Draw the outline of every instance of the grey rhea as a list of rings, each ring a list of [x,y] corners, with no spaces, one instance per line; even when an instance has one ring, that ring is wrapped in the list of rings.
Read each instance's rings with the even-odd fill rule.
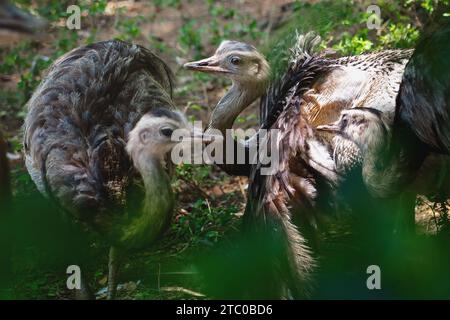
[[[89,231],[99,235],[101,240],[111,246],[109,273],[109,299],[115,296],[117,270],[123,253],[129,250],[138,249],[151,244],[164,229],[170,219],[174,200],[169,182],[172,163],[165,160],[173,144],[167,134],[180,127],[187,128],[187,123],[179,113],[175,112],[171,97],[172,85],[172,74],[167,65],[147,48],[118,41],[105,41],[77,48],[59,58],[49,69],[45,77],[27,104],[27,114],[24,126],[24,147],[27,169],[40,192],[52,200],[72,218]]]
[[[426,156],[417,168],[411,182],[400,185],[392,181],[401,180],[403,176],[412,174],[405,171],[406,153],[402,150],[397,149],[395,157],[389,154],[392,143],[393,128],[388,123],[380,111],[368,108],[353,108],[342,112],[339,120],[332,124],[319,126],[320,130],[335,132],[340,139],[335,141],[335,154],[339,153],[334,159],[339,172],[348,172],[361,165],[363,179],[371,195],[376,198],[385,198],[392,197],[407,189],[419,194],[427,195],[435,199],[446,200],[450,195],[450,175],[446,173],[450,167],[449,156],[432,153]],[[403,142],[406,144],[415,139]],[[351,162],[349,157],[356,160]],[[411,155],[412,159],[418,158]]]

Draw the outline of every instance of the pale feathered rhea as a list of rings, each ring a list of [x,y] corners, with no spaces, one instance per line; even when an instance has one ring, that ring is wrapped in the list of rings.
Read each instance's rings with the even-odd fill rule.
[[[100,236],[100,240],[112,246],[110,252],[109,281],[109,298],[113,298],[116,290],[116,275],[121,256],[127,251],[141,248],[150,244],[160,235],[170,220],[174,201],[169,183],[172,163],[165,160],[174,144],[168,135],[178,128],[187,128],[187,122],[175,109],[171,98],[172,86],[172,73],[162,60],[146,48],[119,41],[105,41],[77,48],[59,58],[49,69],[45,77],[27,104],[27,114],[24,127],[24,148],[27,169],[39,190],[81,225]]]

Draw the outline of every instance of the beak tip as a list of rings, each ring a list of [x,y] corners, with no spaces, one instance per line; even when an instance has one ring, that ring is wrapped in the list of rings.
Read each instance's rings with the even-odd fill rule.
[[[183,64],[183,68],[190,70],[196,70],[198,66],[198,63],[196,62],[187,62]]]
[[[320,125],[315,128],[320,131],[333,132],[337,132],[339,131],[337,127],[332,125]]]

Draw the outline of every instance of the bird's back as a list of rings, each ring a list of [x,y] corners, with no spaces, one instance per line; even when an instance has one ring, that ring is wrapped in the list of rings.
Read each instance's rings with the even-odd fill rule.
[[[405,69],[399,93],[397,98],[396,125],[401,127],[405,126],[411,129],[421,142],[430,147],[434,151],[450,155],[450,40],[450,17],[440,17],[426,26],[422,37]]]
[[[305,93],[305,98],[308,102],[305,106],[305,113],[313,126],[325,124],[336,120],[342,110],[355,107],[364,107],[377,109],[387,114],[392,122],[395,110],[395,99],[397,95],[405,66],[413,50],[385,50],[381,51],[336,59],[330,61],[330,72],[324,77],[318,80],[310,90]]]
[[[412,53],[412,50],[388,50],[338,58],[332,58],[322,55],[321,68],[326,66],[327,72],[317,76],[304,74],[309,71],[302,67],[304,60],[310,59],[315,46],[320,42],[311,32],[307,34],[298,36],[296,46],[293,47],[294,57],[289,68],[280,78],[272,84],[266,96],[262,99],[261,112],[263,126],[268,127],[273,123],[286,105],[284,99],[300,85],[299,79],[308,80],[308,88],[302,95],[304,102],[303,113],[313,127],[336,121],[342,110],[354,107],[368,107],[389,113],[392,119],[395,111],[395,99],[397,95],[405,66]]]
[[[46,76],[27,104],[28,112],[25,122],[24,144],[27,168],[40,191],[56,201],[62,208],[74,214],[81,220],[96,226],[102,226],[110,220],[103,216],[112,213],[118,208],[124,208],[126,200],[126,190],[135,180],[136,175],[125,149],[128,134],[142,115],[154,107],[173,108],[171,99],[172,75],[166,64],[150,51],[142,47],[118,41],[105,41],[74,49],[57,60],[50,68]]]

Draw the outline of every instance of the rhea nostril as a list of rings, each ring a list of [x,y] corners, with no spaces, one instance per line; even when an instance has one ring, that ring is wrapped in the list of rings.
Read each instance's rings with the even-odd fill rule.
[[[209,64],[209,63],[205,61],[204,62],[200,62],[199,61],[198,66],[208,66]]]

